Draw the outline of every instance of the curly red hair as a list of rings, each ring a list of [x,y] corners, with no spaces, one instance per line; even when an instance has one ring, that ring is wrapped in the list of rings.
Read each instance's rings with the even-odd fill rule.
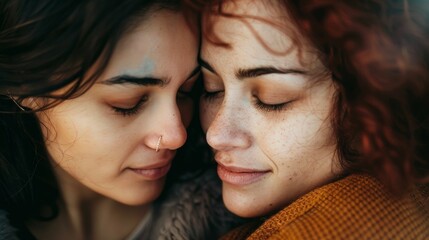
[[[429,40],[429,2],[414,0],[376,0],[354,1],[324,0],[278,0],[295,22],[299,31],[311,41],[320,52],[320,57],[330,72],[339,89],[333,119],[333,124],[337,139],[337,152],[345,169],[351,172],[367,172],[377,177],[394,192],[398,193],[415,184],[428,182],[429,176]],[[218,6],[216,14],[229,15],[222,12],[222,5],[226,0],[213,0],[209,1],[187,0],[186,2],[201,12],[209,10],[213,11],[213,6]],[[300,40],[298,35],[294,40]]]

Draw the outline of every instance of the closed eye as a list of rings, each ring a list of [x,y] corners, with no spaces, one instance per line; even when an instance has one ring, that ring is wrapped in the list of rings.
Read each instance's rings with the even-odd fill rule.
[[[268,104],[261,101],[260,99],[256,98],[254,101],[255,106],[259,109],[266,112],[279,112],[287,109],[289,106],[293,101],[283,102],[285,103],[272,104]]]
[[[143,105],[148,99],[148,97],[147,96],[143,96],[134,106],[130,108],[126,108],[111,106],[114,112],[120,114],[125,117],[132,116],[138,113],[140,109],[141,109]]]
[[[224,93],[224,91],[223,90],[219,91],[215,91],[211,92],[204,90],[203,91],[202,96],[205,100],[210,101],[212,101],[219,98],[223,97]]]

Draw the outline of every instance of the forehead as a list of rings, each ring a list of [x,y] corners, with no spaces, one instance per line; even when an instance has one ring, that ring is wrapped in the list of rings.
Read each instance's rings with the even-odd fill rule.
[[[266,18],[277,18],[285,15],[285,10],[284,6],[281,2],[281,0],[263,0],[265,1],[257,0],[227,0],[222,3],[221,9],[222,7],[223,12],[236,14],[243,15],[247,15],[258,16]]]
[[[245,40],[250,43],[254,43],[258,42],[270,46],[274,44],[273,48],[277,48],[277,51],[281,51],[279,48],[287,46],[290,41],[289,32],[295,29],[294,25],[290,21],[286,11],[281,11],[276,1],[246,1],[240,0],[236,1],[229,1],[222,5],[222,12],[231,16],[225,16],[208,13],[203,26],[213,25],[214,33],[222,38],[222,40],[232,45],[238,45]]]
[[[157,74],[161,69],[181,72],[184,71],[188,72],[190,68],[194,68],[195,64],[198,45],[196,35],[191,30],[182,13],[169,10],[158,10],[146,17],[138,24],[124,35],[120,40],[116,46],[109,64],[108,71],[112,71],[116,72],[120,69],[133,69],[146,70],[145,74]],[[183,65],[190,66],[184,68]]]
[[[240,63],[256,61],[267,64],[283,62],[285,64],[296,64],[298,55],[301,55],[301,60],[309,59],[314,60],[314,51],[309,44],[306,44],[295,25],[290,19],[285,8],[277,0],[259,1],[252,0],[250,1],[239,0],[237,1],[229,1],[223,7],[223,11],[228,14],[235,15],[232,17],[228,17],[211,14],[207,16],[203,26],[212,26],[214,35],[218,37],[230,46],[229,48],[214,44],[209,41],[210,35],[203,38],[202,53],[203,58],[210,58],[211,55],[222,58],[227,62],[231,55],[241,59]],[[298,39],[300,44],[298,49],[297,43]]]

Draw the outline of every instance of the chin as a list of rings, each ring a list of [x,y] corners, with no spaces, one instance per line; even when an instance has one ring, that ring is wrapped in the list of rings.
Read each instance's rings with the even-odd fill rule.
[[[254,211],[252,210],[256,210],[257,207],[251,206],[241,205],[241,206],[235,203],[233,204],[229,204],[225,203],[226,208],[231,212],[240,217],[245,218],[251,218],[260,217],[266,215],[265,212],[259,211]]]
[[[164,184],[160,184],[162,185],[148,186],[143,186],[137,189],[128,189],[128,191],[123,191],[115,200],[123,204],[131,206],[138,206],[148,204],[150,204],[156,200],[161,194],[163,190],[164,186]]]
[[[139,206],[143,205],[150,204],[153,202],[160,196],[161,192],[160,190],[159,192],[155,193],[156,192],[147,193],[146,195],[142,196],[136,196],[134,197],[117,199],[117,201],[125,205],[134,206]]]
[[[262,204],[255,203],[252,196],[247,197],[240,194],[234,193],[236,194],[229,194],[223,191],[223,200],[226,207],[229,211],[240,217],[247,218],[251,218],[264,216],[269,214],[272,210],[272,206],[267,207]]]

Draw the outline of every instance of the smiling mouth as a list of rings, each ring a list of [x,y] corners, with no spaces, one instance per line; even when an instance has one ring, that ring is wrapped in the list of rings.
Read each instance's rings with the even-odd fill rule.
[[[171,163],[168,163],[167,165],[159,167],[153,168],[143,168],[139,169],[135,168],[130,168],[130,170],[141,176],[147,180],[157,180],[163,177],[167,174],[171,167]]]
[[[223,166],[222,164],[218,164],[217,171],[218,174],[220,178],[223,182],[228,183],[234,185],[240,185],[238,186],[248,185],[256,182],[260,180],[267,174],[272,171],[268,170],[264,171],[253,169],[247,169],[232,167]]]

